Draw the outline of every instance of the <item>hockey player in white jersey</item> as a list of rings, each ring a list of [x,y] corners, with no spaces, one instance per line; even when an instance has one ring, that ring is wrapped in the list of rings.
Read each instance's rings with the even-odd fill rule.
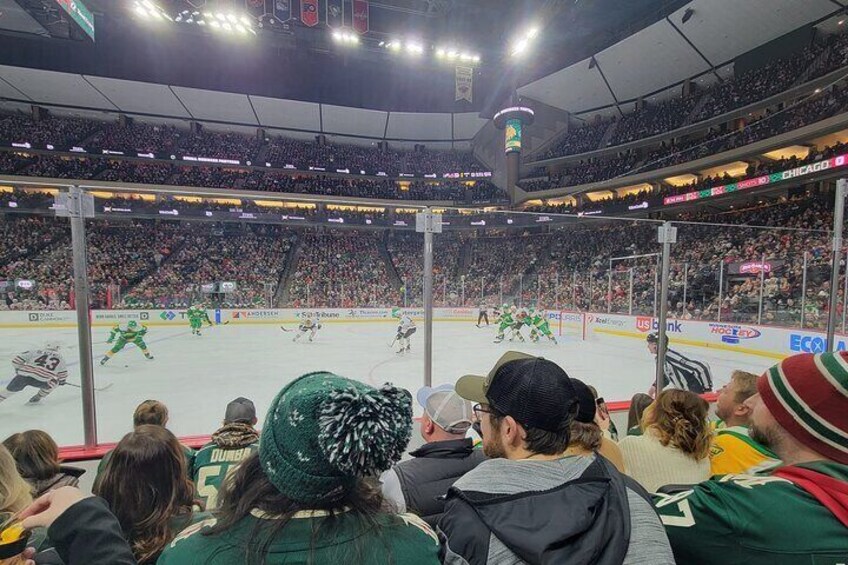
[[[399,344],[399,349],[397,353],[409,352],[411,343],[410,337],[416,332],[416,326],[413,320],[407,315],[401,313],[400,309],[396,308],[392,310],[392,317],[398,319],[398,324],[397,333],[394,341]]]
[[[309,334],[308,341],[312,342],[318,331],[322,326],[316,317],[306,315],[302,317],[298,328],[299,332],[293,339],[293,342],[297,342],[302,337],[308,333]]]
[[[15,356],[11,361],[16,374],[8,384],[5,390],[0,391],[0,403],[28,386],[40,389],[28,402],[34,404],[39,402],[47,396],[57,387],[65,384],[67,377],[67,367],[57,344],[48,343],[41,349],[25,351]]]

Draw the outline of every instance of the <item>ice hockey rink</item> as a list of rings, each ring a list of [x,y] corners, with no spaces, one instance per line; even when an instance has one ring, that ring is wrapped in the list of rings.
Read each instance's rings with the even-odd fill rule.
[[[423,323],[412,339],[412,351],[399,355],[389,347],[396,327],[391,320],[368,322],[326,322],[314,342],[291,342],[295,333],[283,332],[277,324],[227,324],[204,329],[202,337],[192,336],[187,326],[152,326],[145,338],[155,359],[150,361],[130,344],[104,367],[97,363],[107,349],[108,326],[93,328],[96,388],[109,387],[95,395],[99,442],[116,441],[131,428],[134,406],[146,399],[159,399],[170,408],[169,428],[178,436],[211,434],[220,424],[227,402],[241,395],[255,401],[260,420],[275,394],[288,382],[310,371],[330,371],[375,385],[390,381],[413,392],[423,384]],[[485,374],[504,351],[514,349],[548,358],[560,364],[571,375],[594,385],[607,401],[628,400],[634,393],[647,390],[653,380],[653,359],[641,339],[611,336],[585,341],[570,333],[559,337],[560,344],[508,342],[494,344],[495,326],[477,328],[472,321],[437,321],[434,325],[433,384],[453,382],[465,373]],[[45,429],[62,445],[77,445],[83,442],[80,389],[64,385],[36,406],[26,404],[36,390],[29,388],[0,404],[0,438],[23,429]],[[76,328],[0,328],[0,386],[5,386],[14,374],[10,361],[17,352],[42,346],[49,341],[58,342],[69,367],[69,383],[80,383]],[[750,354],[673,345],[674,349],[710,364],[717,389],[727,381],[733,368],[761,372],[775,361]]]

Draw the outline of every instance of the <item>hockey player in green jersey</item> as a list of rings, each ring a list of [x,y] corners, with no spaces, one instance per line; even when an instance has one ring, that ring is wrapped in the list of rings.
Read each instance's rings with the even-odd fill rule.
[[[531,309],[529,319],[529,324],[531,328],[530,337],[532,341],[538,343],[541,335],[543,335],[555,344],[557,344],[557,341],[550,330],[549,323],[545,316],[545,309]]]
[[[114,342],[112,349],[106,352],[99,364],[105,365],[114,355],[124,348],[127,343],[132,343],[140,349],[147,359],[153,360],[154,358],[148,349],[143,337],[147,331],[147,327],[143,325],[140,327],[136,321],[132,320],[127,323],[126,328],[121,328],[118,323],[114,326],[106,343],[111,344]]]
[[[510,305],[505,303],[502,307],[500,315],[498,319],[499,326],[497,335],[493,343],[498,343],[502,342],[505,336],[505,331],[514,325],[514,321],[512,315],[513,310]]]
[[[187,309],[186,313],[188,317],[192,335],[201,336],[201,328],[204,320],[211,324],[205,309],[199,306],[192,305]]]

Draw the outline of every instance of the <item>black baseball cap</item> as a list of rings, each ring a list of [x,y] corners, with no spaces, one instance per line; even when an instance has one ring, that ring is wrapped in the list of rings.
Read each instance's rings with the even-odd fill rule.
[[[578,410],[574,420],[583,423],[593,423],[597,409],[596,399],[588,385],[578,379],[572,378],[571,380],[576,392],[578,404]]]
[[[577,409],[578,398],[572,381],[560,366],[546,359],[514,351],[504,353],[487,376],[465,375],[457,381],[455,391],[462,397],[472,402],[488,404],[499,412],[512,417],[525,427],[555,432],[572,419]]]
[[[229,403],[226,409],[224,420],[225,423],[234,423],[238,422],[252,424],[256,418],[256,412],[254,404],[252,401],[243,397],[239,397]]]

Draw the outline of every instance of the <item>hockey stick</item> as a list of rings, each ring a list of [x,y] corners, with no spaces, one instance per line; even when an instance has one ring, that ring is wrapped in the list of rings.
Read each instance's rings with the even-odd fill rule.
[[[295,330],[284,328],[286,327],[280,326],[280,329],[285,332],[292,332]]]
[[[397,336],[395,336],[395,337],[389,345],[388,343],[388,347],[390,348],[393,348],[394,345],[397,341]]]
[[[108,384],[102,387],[94,387],[94,391],[101,392],[107,390],[112,387],[113,383],[108,383]],[[74,383],[66,382],[65,381],[65,385],[70,386],[81,389],[81,385],[78,385]]]

